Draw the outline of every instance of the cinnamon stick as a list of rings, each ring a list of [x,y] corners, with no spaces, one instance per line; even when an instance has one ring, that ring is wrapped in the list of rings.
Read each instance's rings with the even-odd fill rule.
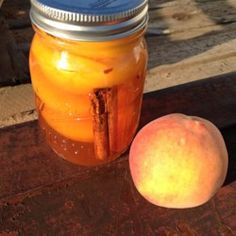
[[[94,144],[94,148],[97,159],[104,160],[109,159],[109,157],[115,144],[116,137],[115,133],[117,121],[116,110],[116,105],[117,101],[116,97],[117,89],[113,88],[105,88],[101,89],[95,89],[91,95],[91,99],[93,118],[93,122]]]
[[[118,87],[111,87],[113,88],[109,90],[107,94],[107,103],[108,117],[109,135],[109,140],[110,150],[111,154],[116,152],[117,148],[117,143],[118,139],[117,135],[118,123],[118,115],[117,113],[118,109],[117,88]]]
[[[93,117],[93,123],[94,143],[94,148],[95,154],[97,159],[104,160],[108,158],[110,152],[109,147],[109,143],[108,122],[108,114],[107,110],[106,97],[107,89],[95,89],[91,96],[92,109]]]

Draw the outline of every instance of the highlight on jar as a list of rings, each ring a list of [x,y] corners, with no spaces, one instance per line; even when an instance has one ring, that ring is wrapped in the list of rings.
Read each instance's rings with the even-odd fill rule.
[[[118,157],[127,150],[135,134],[139,121],[147,63],[147,51],[145,41],[143,36],[146,29],[142,28],[136,32],[126,36],[109,40],[104,39],[102,40],[77,40],[58,37],[45,31],[37,25],[34,25],[35,35],[32,42],[29,61],[30,65],[31,78],[36,100],[36,105],[39,117],[39,123],[50,147],[60,156],[65,159],[74,163],[84,165],[96,165],[112,161]]]

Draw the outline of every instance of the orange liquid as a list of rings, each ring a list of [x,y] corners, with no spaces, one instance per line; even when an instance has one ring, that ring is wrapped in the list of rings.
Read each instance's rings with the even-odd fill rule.
[[[86,142],[73,140],[64,136],[58,132],[53,129],[47,122],[44,118],[42,114],[42,110],[38,110],[39,118],[39,122],[47,141],[53,150],[61,157],[69,161],[77,164],[90,166],[95,165],[106,163],[108,160],[100,160],[96,158],[96,154],[94,152],[94,142]],[[109,157],[109,161],[111,161],[115,159],[119,156],[126,151],[135,133],[139,120],[139,110],[135,111],[132,111],[132,107],[136,109],[141,105],[140,99],[139,97],[129,105],[129,111],[127,111],[127,107],[120,107],[120,112],[118,116],[118,119],[120,123],[118,128],[116,132],[117,134],[116,140],[116,144],[113,148]],[[66,126],[67,123],[72,123],[77,122],[72,118],[68,118],[61,121]],[[37,105],[41,103],[40,99],[36,97]],[[45,105],[40,109],[45,109]],[[90,120],[90,116],[86,119]],[[76,132],[76,130],[73,131]]]
[[[114,46],[110,42],[96,43],[97,49],[96,54],[91,47],[95,45],[90,43],[75,44],[73,48],[70,43],[58,41],[54,42],[52,37],[45,35],[35,35],[30,54],[30,66],[32,82],[36,97],[36,103],[39,116],[39,123],[50,146],[58,155],[67,160],[77,164],[90,166],[105,163],[115,159],[126,151],[135,134],[139,121],[146,67],[146,51],[141,40],[138,44],[128,39],[122,39],[123,47]],[[115,95],[112,102],[112,134],[109,150],[109,156],[102,160],[96,157],[95,148],[94,127],[94,123],[92,111],[91,95],[95,89],[101,89],[104,88],[109,88],[115,91]]]

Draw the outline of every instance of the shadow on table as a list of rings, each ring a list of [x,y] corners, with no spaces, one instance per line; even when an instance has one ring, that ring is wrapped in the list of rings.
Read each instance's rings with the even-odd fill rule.
[[[227,185],[233,182],[234,181],[236,181],[236,134],[236,125],[229,127],[222,130],[222,133],[224,137],[226,144],[229,156],[229,165],[227,174],[226,179],[224,185]]]

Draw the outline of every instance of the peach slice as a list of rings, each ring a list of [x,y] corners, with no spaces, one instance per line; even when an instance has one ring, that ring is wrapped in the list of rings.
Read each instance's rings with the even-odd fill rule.
[[[73,92],[86,93],[91,90],[95,88],[103,88],[115,86],[125,82],[136,75],[138,70],[135,65],[136,65],[138,58],[135,58],[135,56],[123,57],[112,58],[112,60],[106,59],[105,63],[103,59],[99,60],[88,57],[79,56],[74,53],[65,50],[61,50],[51,47],[40,41],[37,35],[36,35],[33,41],[32,51],[31,52],[36,59],[37,63],[41,66],[42,71],[47,74],[52,83],[62,87],[67,90]],[[131,63],[135,67],[130,67]]]
[[[44,119],[51,128],[52,128],[60,134],[67,138],[75,141],[86,142],[93,142],[93,135],[92,118],[88,117],[81,117],[79,118],[67,115],[62,112],[54,111],[56,110],[51,109],[45,105],[41,110],[41,114]]]

